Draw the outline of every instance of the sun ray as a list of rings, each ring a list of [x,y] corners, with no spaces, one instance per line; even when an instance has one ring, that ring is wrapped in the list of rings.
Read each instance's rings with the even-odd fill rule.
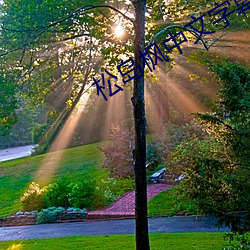
[[[68,118],[57,136],[53,142],[51,146],[48,151],[49,152],[44,159],[41,164],[41,165],[36,173],[35,178],[39,183],[43,183],[44,184],[49,182],[51,178],[55,173],[58,167],[59,167],[59,163],[63,156],[64,151],[68,146],[71,140],[76,127],[79,121],[81,115],[80,115],[83,109],[85,108],[87,100],[89,95],[86,92],[81,99]]]

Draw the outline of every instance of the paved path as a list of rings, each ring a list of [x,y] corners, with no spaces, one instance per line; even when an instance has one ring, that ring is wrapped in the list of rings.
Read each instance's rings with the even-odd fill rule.
[[[104,209],[100,210],[92,211],[88,213],[88,217],[91,218],[99,217],[100,218],[101,216],[105,218],[109,217],[122,216],[134,216],[135,214],[135,191],[130,191],[117,200],[108,207]],[[150,200],[156,195],[165,190],[170,188],[171,186],[172,185],[164,184],[157,184],[153,185],[149,185],[147,188],[147,196],[148,200]]]
[[[112,220],[106,221],[84,222],[70,223],[38,225],[0,228],[0,241],[17,240],[29,239],[46,238],[66,237],[68,236],[83,235],[87,236],[94,235],[128,234],[135,234],[135,219],[128,219],[126,220]],[[215,225],[217,221],[213,218],[206,218],[190,216],[185,216],[181,217],[175,216],[177,217],[153,218],[149,218],[149,233],[186,232],[229,232],[228,228],[224,227],[218,229]]]
[[[0,162],[19,158],[29,156],[31,155],[32,151],[35,146],[33,145],[29,145],[27,146],[16,147],[14,148],[0,149]]]

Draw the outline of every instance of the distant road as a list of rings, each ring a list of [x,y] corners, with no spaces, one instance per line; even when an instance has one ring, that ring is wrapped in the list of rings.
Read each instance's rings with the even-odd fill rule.
[[[0,162],[1,162],[5,161],[19,158],[24,157],[30,156],[32,152],[32,150],[37,146],[35,145],[29,145],[25,146],[17,147],[14,148],[0,149]]]

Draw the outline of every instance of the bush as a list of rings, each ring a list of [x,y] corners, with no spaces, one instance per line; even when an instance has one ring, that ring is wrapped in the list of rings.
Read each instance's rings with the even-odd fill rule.
[[[45,207],[49,207],[53,206],[60,207],[67,207],[69,206],[69,202],[68,200],[71,189],[70,181],[69,180],[65,178],[62,178],[49,185],[45,188],[44,197],[44,201]]]
[[[134,189],[134,180],[131,178],[121,178],[117,179],[111,178],[105,178],[107,179],[102,179],[96,182],[96,185],[95,190],[93,196],[93,204],[95,209],[100,208],[106,206],[110,204],[122,195],[127,192]]]
[[[21,198],[22,205],[22,209],[25,211],[29,211],[38,210],[42,208],[44,203],[43,202],[43,195],[45,190],[40,187],[38,183],[34,182],[32,182],[29,186],[28,190],[27,190]]]
[[[86,179],[72,186],[72,190],[70,191],[68,200],[70,205],[74,207],[80,208],[89,207],[87,208],[91,207],[92,203],[92,196],[94,192],[94,187],[93,182],[90,181]]]
[[[39,212],[37,213],[36,224],[43,224],[55,222],[57,219],[58,214],[64,212],[64,208],[60,207],[50,207],[46,209],[43,209]]]
[[[151,139],[147,144],[146,154],[147,164],[147,170],[152,171],[154,171],[157,167],[159,163],[160,160],[159,157],[157,150],[157,142]]]
[[[93,197],[93,204],[95,209],[104,207],[105,206],[110,204],[117,198],[114,194],[112,190],[113,190],[115,185],[116,185],[116,180],[113,178],[105,178],[107,179],[102,179],[97,181],[95,187]]]
[[[37,124],[32,130],[32,134],[33,138],[32,139],[34,144],[38,144],[40,141],[42,137],[46,132],[47,128],[48,130],[48,125],[47,123],[43,123],[41,124]]]
[[[223,250],[250,250],[250,241],[247,233],[242,234],[236,233],[228,233],[227,235],[226,233],[225,239],[228,239],[230,243],[231,246],[229,247],[223,248]],[[235,244],[233,244],[235,240],[238,242]]]

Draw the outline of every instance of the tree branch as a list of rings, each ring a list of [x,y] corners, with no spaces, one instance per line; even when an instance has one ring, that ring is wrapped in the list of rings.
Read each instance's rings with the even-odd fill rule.
[[[175,28],[182,29],[186,31],[188,31],[192,34],[197,37],[200,37],[198,33],[198,32],[195,31],[189,28],[185,27],[181,25],[171,25],[167,27],[166,27],[160,31],[155,35],[154,36],[151,40],[148,46],[152,45],[157,38],[164,33],[170,30]],[[200,39],[202,43],[206,50],[210,50],[209,49],[211,46],[208,47],[206,43],[202,37]]]
[[[21,46],[17,48],[13,49],[9,51],[3,52],[1,55],[0,53],[0,57],[16,51],[26,49],[27,46],[33,42],[46,31],[50,28],[62,23],[69,19],[86,11],[87,11],[98,8],[108,8],[118,13],[123,16],[126,20],[128,20],[134,24],[134,20],[130,18],[123,13],[119,10],[112,6],[108,5],[86,5],[79,8],[66,17],[59,20],[51,23],[52,24],[42,26],[38,26],[33,29],[21,30],[10,29],[3,26],[2,27],[3,30],[13,32],[28,32],[26,33],[38,32],[38,34],[35,34],[34,37],[27,42]]]
[[[223,37],[231,31],[228,31],[224,33],[213,41],[208,47],[209,49],[211,47],[218,41]]]

